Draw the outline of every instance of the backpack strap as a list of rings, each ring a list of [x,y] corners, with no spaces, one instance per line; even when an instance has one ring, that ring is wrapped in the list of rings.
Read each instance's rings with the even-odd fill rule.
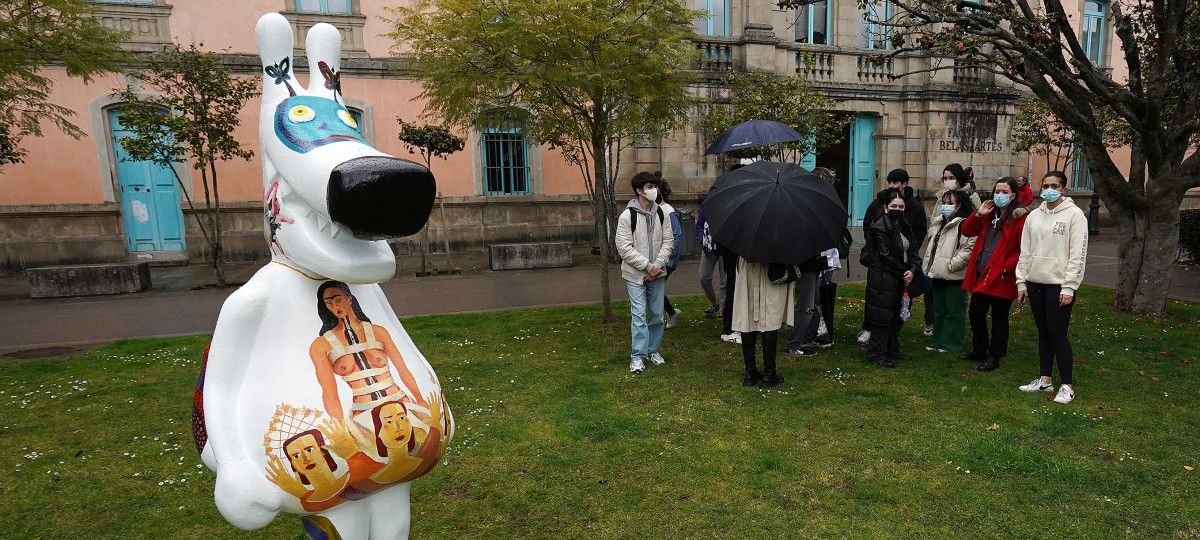
[[[632,207],[627,209],[630,216],[631,234],[636,232],[637,225],[638,221],[637,216]],[[657,214],[660,220],[660,226],[663,226],[665,222],[665,218],[661,206],[657,206]]]

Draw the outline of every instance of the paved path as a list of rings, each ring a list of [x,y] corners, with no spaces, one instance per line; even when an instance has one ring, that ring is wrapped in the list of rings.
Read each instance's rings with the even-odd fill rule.
[[[154,291],[118,296],[29,300],[23,275],[0,277],[0,355],[35,356],[47,349],[88,345],[123,338],[211,333],[222,304],[233,289],[194,288],[211,280],[211,270],[202,266],[153,268]],[[415,278],[416,259],[402,258],[396,278],[382,286],[399,317],[427,314],[494,310],[535,306],[596,302],[601,298],[597,277],[598,267],[589,262],[572,268],[525,271],[494,272],[485,269],[487,260],[482,254],[456,255],[455,264],[466,268],[462,275]],[[1116,246],[1105,237],[1095,237],[1090,248],[1086,283],[1110,287],[1116,282]],[[1200,301],[1200,269],[1180,266],[1173,277],[1173,297]],[[668,295],[699,294],[697,261],[684,261],[669,282]],[[228,269],[231,283],[246,281],[261,264],[239,264]],[[609,279],[614,300],[625,299],[624,285],[615,266]],[[848,276],[845,270],[835,273],[838,282],[862,281],[863,269],[855,262]],[[577,255],[578,261],[591,261],[587,255]]]

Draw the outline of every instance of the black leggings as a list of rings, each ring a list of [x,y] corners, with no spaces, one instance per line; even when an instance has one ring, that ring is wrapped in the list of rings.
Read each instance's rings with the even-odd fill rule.
[[[1055,359],[1060,371],[1060,384],[1072,384],[1073,351],[1069,340],[1068,329],[1074,302],[1060,307],[1061,286],[1027,283],[1031,310],[1037,328],[1041,376],[1050,377]]]
[[[1009,337],[1009,314],[1013,300],[975,291],[971,295],[968,312],[972,336],[972,345],[971,354],[977,356],[981,361],[984,357],[999,360],[1006,357]],[[991,311],[991,335],[989,341],[988,324],[988,311]]]
[[[742,332],[742,351],[746,370],[752,372],[757,371],[755,352],[757,338],[761,333],[762,339],[763,361],[764,373],[773,374],[776,370],[776,360],[778,337],[778,331],[768,331],[766,332]]]
[[[676,310],[670,301],[666,296],[665,291],[665,284],[675,269],[673,268],[668,268],[666,271],[666,275],[664,278],[664,311],[666,315],[671,316],[675,314]]]
[[[721,262],[724,266],[726,277],[726,285],[724,291],[724,302],[722,311],[723,325],[722,335],[727,335],[733,333],[732,326],[734,299],[734,294],[736,279],[737,257],[734,255],[726,255],[721,257]]]

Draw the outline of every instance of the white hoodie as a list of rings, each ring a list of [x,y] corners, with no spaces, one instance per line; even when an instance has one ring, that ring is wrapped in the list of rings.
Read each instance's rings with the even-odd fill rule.
[[[1016,283],[1018,291],[1026,291],[1026,282],[1048,285],[1061,285],[1061,295],[1073,296],[1084,278],[1088,238],[1087,218],[1082,210],[1076,206],[1071,198],[1064,197],[1055,208],[1050,209],[1048,204],[1043,204],[1030,212],[1023,229],[1021,240],[1020,255],[1016,269]]]

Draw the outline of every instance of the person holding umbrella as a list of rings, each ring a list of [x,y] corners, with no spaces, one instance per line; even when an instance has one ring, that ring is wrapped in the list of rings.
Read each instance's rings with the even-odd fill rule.
[[[737,279],[733,302],[733,330],[740,332],[745,370],[743,385],[769,388],[779,385],[785,379],[776,371],[776,360],[778,345],[778,330],[785,324],[794,325],[793,306],[794,282],[775,283],[769,276],[769,263],[752,263],[739,256],[737,264]],[[756,340],[762,335],[763,372],[758,371],[755,357]]]
[[[793,289],[796,278],[795,266],[816,256],[837,243],[848,217],[834,187],[798,165],[761,161],[728,173],[719,178],[702,205],[715,241],[737,254],[737,269],[729,278],[735,289],[732,298],[726,300],[727,308],[731,308],[732,330],[741,332],[745,373],[743,384],[749,386],[772,387],[783,381],[775,366],[779,327],[794,323]],[[761,337],[763,345],[763,371],[759,372],[755,358],[757,343]]]
[[[615,235],[616,248],[622,261],[621,269],[630,299],[632,352],[629,369],[631,373],[641,373],[645,368],[645,359],[659,365],[666,363],[659,351],[662,342],[664,326],[663,311],[664,305],[666,264],[672,254],[673,236],[663,211],[655,202],[658,197],[657,177],[650,172],[640,172],[633,177],[631,184],[637,197],[629,202],[626,210],[620,214]]]
[[[895,368],[897,360],[908,358],[899,350],[898,336],[903,324],[900,311],[902,296],[920,267],[920,260],[917,254],[920,244],[911,240],[914,233],[904,216],[907,203],[902,193],[897,190],[885,190],[876,201],[882,210],[878,215],[868,216],[869,224],[864,228],[865,242],[859,263],[868,268],[865,317],[865,323],[870,333],[868,348],[868,360],[885,368]]]

